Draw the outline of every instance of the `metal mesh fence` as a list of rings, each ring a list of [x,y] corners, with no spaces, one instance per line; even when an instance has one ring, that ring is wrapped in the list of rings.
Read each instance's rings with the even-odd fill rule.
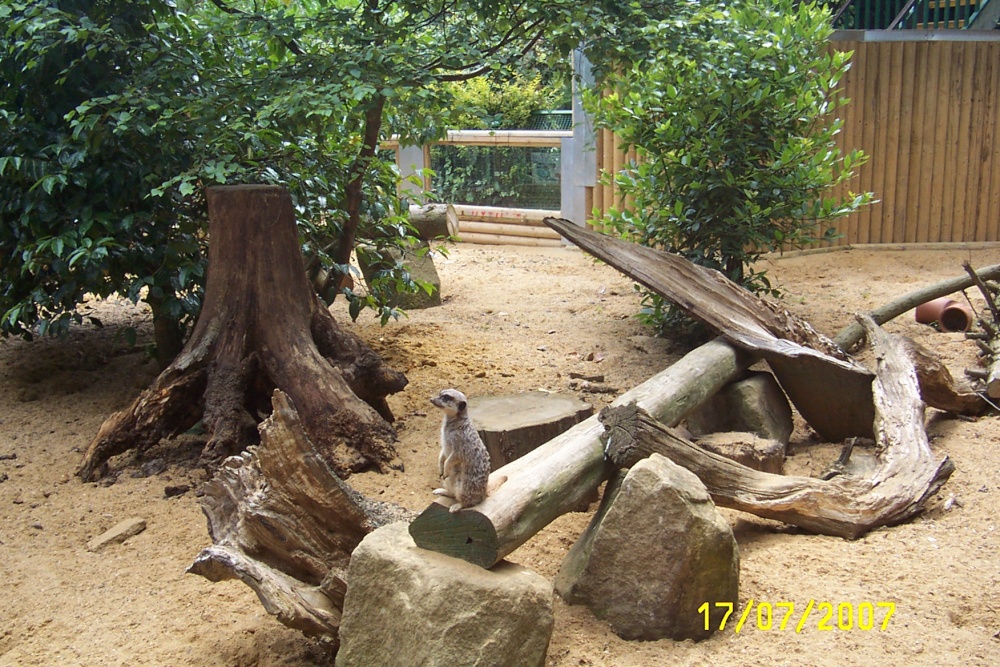
[[[499,147],[436,145],[431,147],[432,187],[439,199],[447,203],[560,210],[560,185],[561,153],[558,148]],[[526,129],[535,130],[569,130],[572,123],[571,111],[533,113]]]

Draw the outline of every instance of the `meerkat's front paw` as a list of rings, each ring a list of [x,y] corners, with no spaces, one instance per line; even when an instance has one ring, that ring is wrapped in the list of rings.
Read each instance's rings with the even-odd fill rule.
[[[432,494],[435,495],[449,497],[449,498],[453,497],[449,491],[444,488],[438,488],[434,490],[433,489]]]
[[[456,513],[462,509],[463,509],[463,507],[462,503],[455,503],[449,507],[449,512],[452,513]]]

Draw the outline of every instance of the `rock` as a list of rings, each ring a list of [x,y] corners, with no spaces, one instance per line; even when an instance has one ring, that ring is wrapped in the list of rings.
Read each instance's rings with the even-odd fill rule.
[[[359,267],[366,282],[370,286],[377,273],[392,268],[401,262],[413,278],[430,283],[434,288],[430,294],[420,288],[416,293],[399,295],[391,305],[405,309],[421,309],[441,305],[441,283],[426,242],[401,251],[394,248],[388,248],[378,251],[372,246],[359,246],[357,255]]]
[[[459,559],[417,548],[410,537],[407,523],[394,523],[378,529],[366,536],[351,556],[340,633],[341,644],[336,660],[337,667],[434,665],[495,666],[543,665],[553,626],[552,584],[527,568],[503,561],[489,571]]]
[[[490,454],[492,471],[520,457],[552,439],[593,414],[593,406],[571,395],[545,392],[525,392],[517,394],[473,397],[469,401],[469,414]]]
[[[176,497],[184,494],[190,491],[190,486],[186,484],[182,484],[178,485],[169,485],[164,487],[164,497],[167,498]]]
[[[130,518],[119,523],[104,533],[90,540],[87,545],[87,550],[93,552],[99,551],[110,544],[117,543],[122,543],[129,538],[138,534],[146,529],[146,523],[144,519],[138,518]]]
[[[711,433],[700,437],[695,440],[700,447],[759,471],[782,474],[786,447],[782,442],[761,438],[756,433],[726,432],[724,433]]]
[[[569,604],[586,604],[596,616],[607,621],[614,632],[625,639],[705,639],[718,627],[725,610],[715,602],[738,602],[739,564],[738,548],[728,522],[719,514],[700,480],[692,473],[655,453],[609,483],[600,507],[585,533],[572,547],[556,577],[556,590]],[[708,601],[711,619],[706,630],[705,616],[698,608]]]
[[[706,402],[686,418],[687,428],[697,436],[718,432],[752,432],[763,438],[787,444],[793,428],[791,407],[781,387],[769,372],[754,372],[746,379],[732,383]]]

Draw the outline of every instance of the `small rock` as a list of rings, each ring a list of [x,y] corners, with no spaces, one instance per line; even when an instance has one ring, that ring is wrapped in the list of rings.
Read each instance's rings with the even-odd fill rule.
[[[43,525],[39,522],[35,522],[30,524],[30,527],[37,530],[43,530]]]
[[[160,458],[156,458],[142,464],[141,468],[142,476],[147,477],[157,475],[163,472],[167,469],[167,465],[164,459]]]
[[[184,484],[180,485],[169,485],[164,488],[164,493],[165,499],[182,495],[190,491],[191,486]]]
[[[0,483],[7,481],[9,478],[7,474],[8,473],[0,473]]]
[[[702,448],[730,459],[755,470],[782,475],[785,456],[785,445],[779,441],[762,438],[754,433],[726,432],[708,434],[695,439],[696,444]]]
[[[793,428],[791,406],[772,374],[765,372],[756,372],[744,380],[732,383],[703,404],[687,417],[687,428],[697,436],[715,432],[752,432],[766,439],[787,443]]]
[[[0,461],[11,460],[13,460],[17,458],[17,454],[15,453],[12,453],[8,454],[0,454]]]
[[[90,540],[87,545],[87,551],[96,552],[111,544],[122,543],[128,539],[140,533],[146,529],[146,523],[144,519],[138,518],[130,518],[119,523],[104,533]]]

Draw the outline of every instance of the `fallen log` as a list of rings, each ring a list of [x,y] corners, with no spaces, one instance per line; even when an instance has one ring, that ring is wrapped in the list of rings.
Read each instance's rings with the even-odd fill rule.
[[[878,464],[871,476],[861,477],[848,473],[827,480],[759,472],[701,448],[683,438],[635,405],[605,408],[598,417],[605,425],[608,456],[617,466],[628,467],[655,451],[693,472],[703,481],[716,504],[802,527],[812,532],[854,539],[877,527],[901,523],[918,514],[955,469],[948,457],[935,462],[924,427],[924,405],[920,400],[915,371],[902,344],[881,331],[869,317],[862,322],[878,357],[878,369],[873,387],[876,410],[876,455]]]
[[[594,415],[531,452],[494,472],[490,479],[491,488],[499,485],[480,505],[451,514],[443,504],[433,503],[411,523],[409,530],[417,546],[463,559],[486,568],[491,567],[560,515],[573,510],[607,478],[611,471],[606,462],[600,437],[603,429]],[[742,372],[755,358],[718,338],[696,349],[668,368],[620,397],[613,405],[622,405],[634,402],[665,423],[674,424]]]
[[[450,238],[457,236],[459,228],[459,220],[457,212],[454,206],[450,204],[427,204],[422,206],[410,205],[409,210],[409,222],[416,230],[418,239],[429,241],[442,237]]]
[[[559,215],[559,211],[536,209],[529,209],[470,205],[456,204],[455,209],[460,220],[539,226],[543,226],[543,218]]]
[[[791,401],[810,425],[828,441],[837,441],[854,436],[870,437],[874,415],[871,396],[872,373],[853,361],[834,343],[814,330],[809,324],[778,305],[760,299],[715,271],[694,264],[680,256],[596,233],[563,219],[546,218],[545,223],[573,243],[680,307],[736,344],[765,358]]]
[[[478,222],[461,220],[459,224],[459,234],[468,233],[475,233],[494,234],[504,236],[514,236],[536,238],[545,238],[560,241],[559,235],[551,229],[541,226],[520,225],[490,222]]]
[[[538,247],[562,247],[562,241],[557,239],[543,238],[497,234],[492,234],[473,232],[466,232],[460,231],[458,238],[461,242],[488,245],[512,245]]]
[[[367,533],[390,522],[411,519],[412,513],[397,506],[368,500],[337,477],[307,436],[292,402],[280,389],[272,396],[273,414],[260,425],[261,444],[226,460],[215,478],[205,485],[201,502],[213,543],[199,554],[187,571],[214,581],[239,579],[255,591],[266,610],[286,625],[310,635],[337,636],[346,584],[346,574],[352,551]]]
[[[876,324],[881,325],[925,302],[971,287],[975,282],[970,276],[959,276],[908,293],[868,313]],[[850,350],[864,338],[864,329],[856,320],[838,333],[834,340],[843,350]],[[982,280],[994,280],[1000,278],[1000,264],[982,268],[974,273]]]

